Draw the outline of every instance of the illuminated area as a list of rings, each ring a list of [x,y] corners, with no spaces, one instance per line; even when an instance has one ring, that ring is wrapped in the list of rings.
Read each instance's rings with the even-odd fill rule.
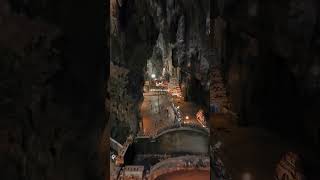
[[[209,62],[210,58],[207,53],[208,45],[208,34],[202,33],[207,31],[208,25],[200,22],[209,18],[209,0],[200,0],[198,6],[185,1],[177,2],[171,1],[163,2],[150,0],[136,1],[131,1],[126,7],[125,1],[111,0],[111,6],[113,11],[111,40],[112,60],[110,77],[111,127],[111,146],[110,163],[111,179],[128,179],[132,178],[141,179],[186,179],[186,177],[198,179],[210,179],[209,142],[210,131],[207,125],[209,106],[209,90],[207,86],[209,78]],[[193,9],[195,15],[187,14],[177,9]],[[176,12],[165,17],[167,12]],[[127,16],[126,12],[135,13]],[[123,36],[126,32],[129,36]],[[150,17],[145,15],[150,13]]]
[[[69,180],[190,179],[199,180],[206,179],[219,180],[320,180],[320,0],[312,0],[119,0],[82,2],[73,0],[0,0],[0,180]]]
[[[251,0],[242,2],[238,1],[210,1],[206,0],[192,1],[175,0],[161,1],[148,0],[134,1],[113,0],[113,15],[111,19],[111,70],[111,77],[109,81],[110,97],[111,138],[113,146],[111,155],[112,174],[115,179],[128,178],[132,176],[155,179],[187,179],[186,174],[194,179],[209,178],[208,171],[214,179],[240,179],[247,180],[254,179],[269,180],[276,176],[280,179],[292,173],[296,176],[304,175],[303,168],[292,168],[291,158],[281,158],[289,151],[303,156],[303,161],[313,168],[307,170],[310,177],[317,177],[317,157],[314,145],[319,144],[319,123],[315,121],[317,113],[319,84],[318,41],[309,40],[319,35],[310,32],[318,30],[318,18],[312,15],[317,14],[311,1],[301,3],[305,13],[300,13],[298,5],[295,1],[287,1],[278,6],[277,2]],[[199,158],[211,158],[211,164],[199,165],[189,167],[188,159]],[[179,164],[179,158],[183,159],[184,164]],[[305,22],[300,25],[298,19]]]
[[[152,79],[155,79],[156,77],[155,73],[154,75],[153,73],[151,76]]]

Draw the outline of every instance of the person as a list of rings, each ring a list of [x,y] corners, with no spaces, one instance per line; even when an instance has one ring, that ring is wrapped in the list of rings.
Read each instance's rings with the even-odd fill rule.
[[[167,116],[168,118],[169,116],[169,112],[168,108],[166,108]]]

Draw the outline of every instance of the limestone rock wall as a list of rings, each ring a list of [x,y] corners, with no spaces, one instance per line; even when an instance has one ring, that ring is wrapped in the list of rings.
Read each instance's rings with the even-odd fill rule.
[[[157,9],[154,14],[155,19],[161,23],[157,23],[160,31],[158,41],[158,45],[162,51],[163,63],[165,67],[171,76],[178,76],[180,81],[186,89],[183,91],[190,91],[188,94],[188,99],[196,101],[205,101],[206,97],[199,98],[199,94],[205,94],[207,83],[208,82],[209,66],[212,60],[211,53],[209,46],[210,12],[209,8],[210,2],[206,0],[194,2],[174,0],[172,0],[165,3],[161,3],[157,1],[153,1],[152,5]],[[196,90],[202,89],[204,91],[193,91]],[[181,69],[181,71],[177,72],[177,68]],[[199,102],[203,104],[205,102]]]
[[[158,36],[158,31],[152,17],[151,12],[154,10],[150,8],[150,2],[145,0],[141,1],[119,1],[113,0],[111,3],[111,11],[113,12],[111,15],[111,53],[111,61],[113,65],[112,67],[116,69],[109,80],[109,85],[111,108],[111,135],[121,142],[131,133],[135,134],[139,131],[140,111],[140,107],[143,100],[143,92],[144,76],[148,59],[152,56],[154,47]]]
[[[301,1],[294,0],[280,1],[260,1],[252,0],[248,1],[226,0],[215,4],[213,8],[213,12],[215,20],[221,17],[226,24],[223,37],[216,37],[221,38],[225,41],[225,47],[215,47],[221,48],[226,52],[223,58],[224,75],[227,81],[229,93],[231,94],[233,103],[234,111],[239,112],[240,116],[240,122],[244,124],[256,124],[261,125],[275,129],[280,132],[290,131],[293,134],[301,136],[308,134],[310,130],[314,132],[319,131],[319,123],[314,120],[318,115],[312,109],[319,105],[319,70],[314,70],[319,68],[319,29],[319,3],[313,0]],[[318,124],[317,126],[312,127],[306,123],[312,124]]]
[[[5,0],[0,2],[0,96],[0,131],[1,135],[0,148],[0,169],[1,179],[23,179],[27,180],[50,179],[105,179],[107,169],[107,137],[106,128],[107,120],[104,101],[106,96],[106,81],[108,73],[107,37],[104,23],[92,19],[99,17],[104,18],[105,5],[102,3],[98,4],[72,1],[25,1]],[[88,13],[81,12],[84,7]],[[101,29],[96,32],[97,28]]]
[[[109,101],[113,101],[112,116],[111,116],[113,127],[112,133],[114,137],[126,136],[130,132],[134,134],[139,130],[138,124],[141,118],[139,110],[142,100],[142,93],[145,73],[147,69],[147,59],[152,67],[156,68],[155,73],[159,76],[162,72],[163,68],[172,69],[172,64],[175,68],[180,67],[189,72],[193,79],[197,79],[196,82],[186,80],[187,75],[183,73],[185,83],[189,84],[194,90],[198,89],[199,85],[205,87],[208,77],[208,71],[210,62],[208,55],[208,32],[209,0],[198,1],[194,3],[187,1],[174,0],[166,1],[153,0],[139,1],[120,1],[112,0],[111,5],[111,60],[115,66],[126,71],[125,75],[118,77],[113,77],[115,82],[122,82],[110,84],[110,88],[115,92]],[[191,93],[197,97],[203,93],[195,91]],[[126,133],[122,133],[120,127],[126,127]],[[187,65],[191,62],[193,67]],[[122,109],[128,109],[124,113]]]

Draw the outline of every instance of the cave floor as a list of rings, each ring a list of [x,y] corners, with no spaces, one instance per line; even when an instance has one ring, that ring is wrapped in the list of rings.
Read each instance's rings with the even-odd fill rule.
[[[146,135],[151,135],[157,131],[157,130],[166,126],[168,126],[174,123],[174,115],[170,105],[170,102],[167,95],[165,94],[158,95],[158,93],[156,92],[148,92],[144,93],[144,100],[141,107],[141,112],[143,120],[143,134]],[[168,107],[168,111],[166,110]]]
[[[192,102],[184,101],[183,98],[181,98],[174,96],[176,97],[171,97],[171,101],[177,106],[180,106],[180,110],[182,114],[182,118],[183,118],[185,123],[193,123],[200,124],[196,117],[196,113],[202,108],[200,106],[193,103]],[[188,120],[184,118],[187,116],[190,118]]]
[[[164,93],[158,96],[158,92],[144,92],[144,100],[141,107],[141,112],[143,120],[143,135],[151,135],[157,131],[157,130],[174,124],[175,115],[171,105],[173,102],[175,106],[179,106],[184,123],[199,123],[196,118],[196,114],[200,108],[200,107],[191,102],[185,102],[182,98],[174,97],[166,93]],[[187,115],[190,119],[184,119]]]
[[[294,138],[288,139],[280,138],[280,136],[265,129],[253,127],[240,127],[233,125],[231,122],[223,124],[223,116],[216,117],[221,119],[213,121],[224,125],[214,125],[219,129],[215,129],[211,139],[212,143],[219,141],[222,141],[221,153],[219,154],[232,178],[236,180],[267,180],[274,179],[275,168],[284,152],[291,151],[297,152],[302,155],[302,156],[308,164],[308,173],[309,179],[320,179],[317,168],[320,164],[319,158],[314,149],[296,141]]]

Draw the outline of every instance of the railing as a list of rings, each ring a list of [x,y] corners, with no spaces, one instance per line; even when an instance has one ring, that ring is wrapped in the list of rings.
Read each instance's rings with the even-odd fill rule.
[[[190,123],[188,124],[175,124],[172,126],[168,126],[164,128],[158,130],[154,138],[156,138],[160,136],[169,132],[176,131],[187,130],[200,132],[209,133],[209,129],[200,125],[197,123]]]
[[[110,137],[110,145],[112,149],[113,147],[113,149],[118,151],[124,147],[118,142],[114,139]]]
[[[126,153],[128,148],[133,142],[133,136],[132,135],[128,136],[128,137],[126,141],[122,146],[120,143],[119,147],[121,147],[118,151],[118,155],[116,159],[116,165],[118,165],[118,166],[123,164],[124,162],[124,157]],[[115,142],[116,144],[116,141]]]

